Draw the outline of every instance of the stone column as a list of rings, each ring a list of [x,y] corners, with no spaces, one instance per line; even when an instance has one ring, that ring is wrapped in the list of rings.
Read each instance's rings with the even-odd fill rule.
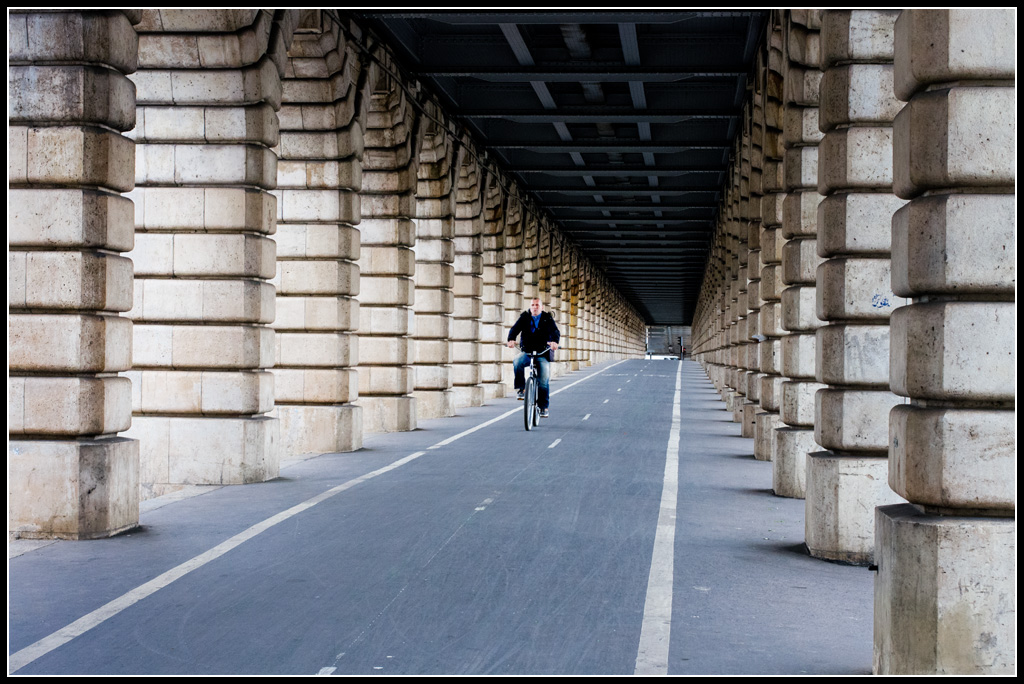
[[[760,221],[747,221],[743,222],[740,228],[746,235],[746,260],[745,267],[746,279],[745,296],[740,303],[741,309],[746,309],[746,330],[743,365],[744,369],[742,383],[745,390],[741,408],[741,437],[754,438],[756,431],[756,415],[759,410],[760,384],[762,375],[759,362],[760,312],[761,303],[760,292],[760,276],[761,270],[760,251]]]
[[[291,46],[282,87],[277,202],[278,213],[275,335],[277,352],[274,374],[275,413],[281,429],[281,452],[285,455],[353,451],[362,447],[362,408],[354,403],[358,398],[358,341],[354,332],[360,323],[358,302],[360,237],[358,229],[363,146],[362,129],[355,119],[360,63],[355,50],[345,45],[338,28],[315,11],[304,14],[303,32],[296,35]]]
[[[759,332],[764,339],[759,342],[760,372],[759,402],[762,410],[755,415],[754,454],[758,460],[770,461],[774,459],[775,429],[782,426],[780,414],[782,378],[781,360],[782,338],[787,332],[782,328],[781,311],[781,298],[784,287],[782,280],[782,257],[784,240],[781,229],[782,215],[780,210],[784,196],[780,186],[764,198],[767,206],[761,218],[760,247],[760,261],[762,265],[760,288]]]
[[[744,367],[745,398],[734,418],[741,423],[741,436],[758,439],[758,413],[768,406],[762,393],[768,378],[775,374],[771,364],[762,363],[761,355],[775,346],[762,327],[762,310],[771,304],[763,298],[761,276],[763,268],[761,245],[762,225],[776,225],[778,221],[778,205],[781,200],[780,190],[781,159],[778,130],[780,126],[780,75],[781,35],[777,29],[769,29],[766,49],[757,56],[758,64],[751,107],[751,146],[748,193],[741,204],[742,222],[738,236],[746,244],[742,256],[747,282],[740,305],[746,312],[746,331],[743,339],[745,356]],[[761,416],[761,429],[766,430],[766,418]]]
[[[119,373],[131,367],[131,320],[122,315],[132,304],[132,262],[120,254],[133,248],[132,202],[120,194],[133,188],[134,144],[120,133],[134,127],[136,94],[126,75],[137,68],[137,39],[133,24],[140,20],[139,10],[107,11],[11,10],[9,16],[8,365],[8,470],[9,534],[15,537],[82,539],[110,536],[137,525],[139,512],[139,442],[116,435],[131,424],[131,382]]]
[[[780,496],[803,498],[805,493],[807,453],[819,451],[814,439],[815,392],[825,386],[815,381],[815,330],[822,325],[816,314],[816,271],[821,259],[817,253],[817,212],[820,196],[817,192],[817,146],[822,137],[818,123],[818,88],[821,72],[817,67],[820,61],[819,43],[821,11],[788,12],[786,30],[785,99],[782,138],[785,149],[785,198],[782,202],[782,235],[788,241],[783,245],[782,280],[787,287],[782,291],[782,327],[789,333],[782,340],[782,392],[780,414],[783,426],[776,429],[773,464],[773,491]]]
[[[484,201],[484,219],[482,239],[483,281],[481,301],[482,307],[479,331],[481,371],[481,382],[484,392],[484,401],[504,397],[505,389],[502,383],[502,366],[503,350],[507,331],[503,330],[505,268],[504,264],[505,202],[504,192],[497,183],[497,176],[492,174]]]
[[[553,227],[545,222],[539,226],[536,259],[535,258],[537,293],[533,296],[541,298],[542,302],[547,303],[551,300],[551,276],[552,246],[551,246]]]
[[[414,250],[416,259],[415,287],[414,394],[418,420],[454,416],[456,408],[452,366],[453,354],[451,337],[452,325],[455,246],[454,240],[455,226],[455,174],[460,165],[446,130],[432,121],[423,121],[426,131],[420,144],[416,206],[416,224],[417,238]],[[433,118],[440,118],[441,114],[437,107],[428,103]]]
[[[566,334],[565,318],[562,311],[561,304],[562,282],[564,255],[564,243],[556,229],[552,229],[550,233],[550,259],[548,269],[549,278],[548,295],[545,301],[545,308],[551,314],[559,328],[562,336]],[[560,377],[565,371],[565,353],[556,353],[554,356],[555,360],[551,365],[551,378]]]
[[[134,76],[138,103],[136,129],[135,248],[131,254],[135,267],[133,367],[133,423],[130,434],[140,440],[143,496],[159,495],[187,484],[234,484],[268,480],[278,475],[279,422],[266,414],[273,410],[275,337],[270,324],[274,319],[275,233],[277,157],[271,148],[278,144],[285,39],[293,28],[275,22],[271,11],[261,10],[193,11],[144,9],[139,31],[139,71]]]
[[[579,284],[581,260],[577,251],[573,248],[568,261],[568,271],[566,277],[566,285],[567,291],[563,299],[563,303],[569,340],[569,346],[566,353],[569,372],[580,369],[579,326]]]
[[[906,105],[895,119],[894,182],[896,194],[911,201],[892,217],[892,282],[895,293],[912,301],[893,312],[889,379],[894,392],[911,400],[889,412],[889,486],[911,503],[876,509],[874,671],[879,674],[1012,674],[1016,673],[1015,377],[1016,364],[1015,243],[1015,72],[1016,10],[972,10],[905,10],[895,24],[895,93]]]
[[[580,298],[580,315],[581,319],[580,330],[581,367],[586,367],[593,364],[592,347],[593,332],[592,325],[592,295],[594,278],[592,265],[588,261],[582,267]]]
[[[874,545],[874,506],[899,500],[886,485],[887,416],[890,409],[901,400],[889,391],[889,314],[900,302],[890,290],[889,227],[892,214],[902,202],[892,196],[892,120],[900,107],[892,88],[893,27],[898,11],[855,10],[824,13],[821,38],[823,76],[820,87],[819,125],[825,135],[819,147],[818,192],[825,196],[818,209],[818,253],[827,260],[817,268],[817,317],[828,323],[816,332],[816,379],[829,386],[816,392],[815,441],[826,450],[809,454],[806,476],[806,541],[812,556],[854,563],[871,562]]]
[[[359,393],[364,417],[364,432],[406,431],[416,429],[416,401],[414,395],[414,285],[416,228],[414,219],[418,144],[414,138],[418,128],[416,112],[398,83],[382,70],[371,64],[368,78],[371,91],[365,125],[363,179],[361,195],[361,246],[360,259]]]
[[[525,218],[521,201],[513,195],[508,201],[503,240],[504,248],[505,278],[503,308],[503,325],[500,339],[501,345],[505,344],[508,332],[515,323],[519,315],[526,307],[523,301],[525,250],[524,246]],[[502,383],[506,393],[510,392],[514,382],[512,364],[515,357],[515,351],[502,346]]]
[[[483,210],[483,180],[481,170],[473,163],[468,161],[462,165],[458,187],[455,232],[455,263],[453,333],[453,381],[457,407],[481,406],[485,400],[480,371],[479,321],[482,314],[483,270],[482,252]]]

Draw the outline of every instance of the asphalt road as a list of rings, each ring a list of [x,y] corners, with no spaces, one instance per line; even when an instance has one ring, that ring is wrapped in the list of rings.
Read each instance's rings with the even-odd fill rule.
[[[699,366],[691,361],[635,360],[602,364],[552,381],[551,417],[526,433],[518,401],[508,398],[446,420],[428,421],[416,432],[367,436],[365,449],[352,454],[329,454],[287,465],[274,482],[218,489],[144,512],[139,530],[106,541],[53,543],[9,559],[9,672],[30,674],[630,674],[666,668],[669,674],[865,674],[871,668],[872,576],[867,570],[810,559],[803,547],[803,502],[773,496],[770,464],[753,460],[752,440],[743,438]]]

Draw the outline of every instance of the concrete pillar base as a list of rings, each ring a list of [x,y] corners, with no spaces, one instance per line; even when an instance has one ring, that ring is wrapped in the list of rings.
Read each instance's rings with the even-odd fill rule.
[[[778,413],[763,411],[755,414],[754,456],[757,460],[772,461],[775,441],[774,434],[775,430],[784,426]]]
[[[444,390],[440,391],[413,391],[413,396],[416,400],[416,420],[422,420],[455,416],[456,411],[455,402],[455,396],[453,390]]]
[[[506,389],[505,385],[499,382],[499,383],[483,383],[485,401],[490,401],[494,399],[503,398],[506,394]]]
[[[137,526],[139,517],[139,441],[117,437],[83,441],[11,440],[8,447],[9,531],[15,538],[93,539],[112,536]]]
[[[821,449],[814,440],[814,428],[800,428],[784,426],[775,430],[775,445],[773,455],[773,491],[777,496],[800,499],[805,498],[807,454]]]
[[[280,450],[285,457],[311,453],[330,453],[355,451],[362,447],[362,432],[363,426],[362,407],[354,405],[314,406],[309,405],[297,406],[278,405],[273,414],[280,422],[281,445]]]
[[[417,414],[415,397],[409,396],[375,397],[360,396],[359,402],[363,409],[363,427],[364,433],[376,433],[415,430]]]
[[[190,417],[134,416],[131,429],[125,434],[140,441],[140,483],[145,487],[149,485],[210,484],[241,484],[265,481],[277,477],[279,470],[279,420],[265,416]]]
[[[824,559],[862,565],[872,563],[874,556],[874,507],[902,503],[902,499],[889,488],[887,479],[888,459],[884,456],[839,455],[826,451],[808,453],[806,471],[805,537],[810,556]]]
[[[485,398],[483,386],[479,385],[471,386],[458,386],[454,387],[456,407],[461,408],[483,406]]]
[[[754,438],[756,430],[756,425],[755,421],[756,415],[760,408],[758,403],[748,401],[743,404],[742,410],[741,429],[741,436],[747,438]]]
[[[874,674],[907,674],[1012,675],[1016,673],[1015,586],[1016,569],[1015,522],[1012,518],[990,518],[930,515],[909,504],[880,507],[875,512],[877,577],[875,581],[874,616]]]
[[[735,416],[735,411],[738,400],[742,402],[743,397],[734,390],[728,389],[723,394],[722,398],[725,404],[726,410]]]

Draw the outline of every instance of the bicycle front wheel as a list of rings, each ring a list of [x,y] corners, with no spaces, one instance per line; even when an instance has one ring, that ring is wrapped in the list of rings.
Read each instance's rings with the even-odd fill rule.
[[[532,376],[527,378],[524,390],[524,424],[527,431],[532,430],[534,424],[534,415],[536,403],[536,380]]]

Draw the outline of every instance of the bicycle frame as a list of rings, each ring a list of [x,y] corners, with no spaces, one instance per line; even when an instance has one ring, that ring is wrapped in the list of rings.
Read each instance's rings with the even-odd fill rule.
[[[539,380],[539,369],[537,365],[537,358],[547,352],[527,352],[517,345],[520,351],[530,357],[530,362],[524,370],[525,377],[524,392],[524,426],[528,432],[540,423],[540,409],[537,404],[537,396]]]

